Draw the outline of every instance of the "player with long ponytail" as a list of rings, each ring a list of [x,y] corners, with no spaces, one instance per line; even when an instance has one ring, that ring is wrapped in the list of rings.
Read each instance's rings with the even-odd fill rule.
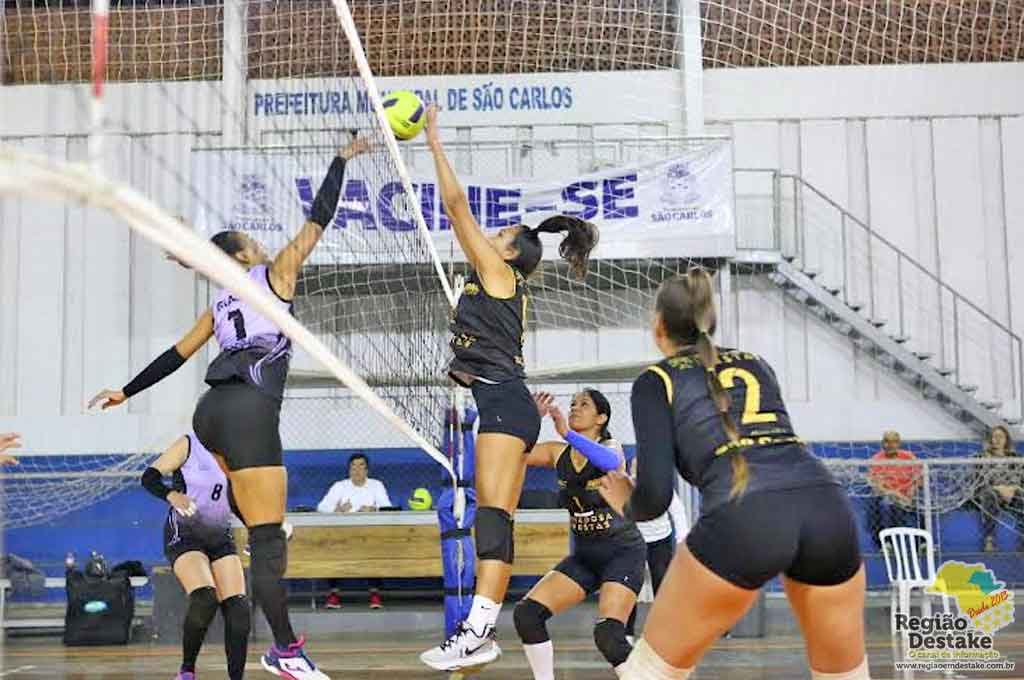
[[[468,199],[448,161],[440,139],[437,108],[427,110],[427,142],[434,158],[441,198],[453,231],[472,269],[458,303],[451,326],[453,358],[448,371],[454,381],[471,389],[480,415],[476,452],[475,482],[478,506],[475,525],[475,538],[478,560],[476,589],[470,615],[446,642],[423,653],[420,660],[436,670],[449,671],[491,663],[501,655],[494,637],[494,626],[508,587],[514,557],[513,514],[519,499],[526,470],[526,453],[532,449],[540,432],[540,416],[526,384],[523,351],[528,301],[527,278],[534,272],[544,255],[540,233],[567,233],[558,249],[578,278],[585,276],[588,258],[598,239],[597,227],[577,217],[566,215],[551,216],[535,228],[524,225],[507,226],[490,235],[485,234],[472,213]]]
[[[712,282],[706,271],[696,268],[665,281],[657,293],[653,336],[665,359],[644,372],[632,386],[632,412],[637,440],[637,487],[626,477],[613,472],[603,478],[603,495],[625,518],[643,522],[664,513],[671,501],[676,470],[702,493],[701,516],[674,558],[646,622],[644,633],[619,674],[625,680],[686,680],[706,650],[743,616],[765,583],[779,574],[805,638],[812,680],[868,680],[863,621],[865,582],[856,523],[847,497],[832,475],[795,435],[774,372],[766,361],[752,352],[717,347],[711,339],[717,326]]]

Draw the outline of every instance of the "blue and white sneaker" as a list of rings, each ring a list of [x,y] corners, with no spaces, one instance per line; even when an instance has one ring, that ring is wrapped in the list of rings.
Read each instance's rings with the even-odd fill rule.
[[[316,666],[304,651],[304,638],[300,638],[297,642],[293,643],[283,650],[274,645],[261,657],[261,662],[265,670],[287,680],[330,680],[329,676],[318,670]]]
[[[477,670],[497,660],[501,655],[501,650],[495,640],[495,630],[489,625],[481,635],[477,633],[463,622],[449,638],[440,645],[424,652],[419,656],[422,662],[435,670],[449,672],[464,670]]]

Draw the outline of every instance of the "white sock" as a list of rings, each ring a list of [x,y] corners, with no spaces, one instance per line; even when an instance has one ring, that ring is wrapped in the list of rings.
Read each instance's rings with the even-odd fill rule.
[[[534,680],[554,680],[553,655],[553,643],[549,640],[542,643],[529,645],[524,643],[523,648],[533,674]]]
[[[475,632],[480,635],[484,634],[488,626],[494,627],[501,609],[501,604],[494,602],[488,598],[480,595],[474,595],[471,610],[466,622],[469,627]]]
[[[866,656],[856,668],[845,672],[837,673],[824,673],[811,669],[812,680],[870,680],[869,668]]]
[[[682,669],[674,667],[666,662],[651,648],[645,640],[641,639],[634,648],[627,661],[616,668],[619,677],[625,680],[687,680],[693,672],[693,668]]]

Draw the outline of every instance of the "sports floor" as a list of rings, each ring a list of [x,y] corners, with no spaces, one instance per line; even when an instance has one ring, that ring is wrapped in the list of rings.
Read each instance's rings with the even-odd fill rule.
[[[61,680],[173,680],[177,667],[179,648],[175,645],[136,643],[126,647],[64,648],[56,637],[9,639],[3,648],[0,678]],[[372,636],[320,636],[309,645],[312,656],[334,680],[363,680],[444,678],[444,674],[430,672],[419,663],[416,655],[433,641],[427,636],[404,636],[397,640],[377,633]],[[786,636],[757,640],[723,640],[713,649],[694,677],[699,680],[784,680],[808,677],[800,639]],[[590,638],[556,639],[556,662],[559,679],[614,679],[613,674],[597,653]],[[531,678],[524,656],[514,641],[506,639],[503,658],[477,678],[497,680],[527,680]],[[893,651],[889,637],[876,637],[868,644],[873,679],[902,678],[892,668]],[[1012,634],[999,636],[999,650],[1012,659],[1020,659],[1017,671],[989,676],[1011,680],[1020,680],[1024,675],[1024,635]],[[209,644],[198,661],[197,679],[225,678],[225,666],[219,644]],[[259,666],[258,655],[263,645],[251,647],[247,678],[272,678]],[[917,673],[918,678],[943,676]],[[958,677],[984,677],[976,674]]]

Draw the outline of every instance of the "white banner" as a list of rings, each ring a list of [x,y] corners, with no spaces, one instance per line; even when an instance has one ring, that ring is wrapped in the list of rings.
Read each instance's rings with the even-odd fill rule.
[[[570,174],[558,179],[497,180],[460,176],[478,223],[487,230],[523,223],[534,226],[549,215],[564,213],[592,221],[600,228],[600,244],[593,257],[612,259],[642,257],[729,257],[735,250],[731,154],[727,142],[715,142],[671,158],[582,174]],[[260,240],[272,252],[283,246],[305,219],[328,163],[324,155],[284,149],[275,151],[195,150],[192,185],[207,188],[198,200],[194,222],[198,230],[209,235],[225,229],[241,230]],[[380,179],[380,160],[358,159],[349,164],[336,218],[311,258],[312,264],[352,264],[420,261],[424,259],[421,237],[400,199],[404,192],[396,178]],[[435,177],[418,172],[413,181],[422,213],[441,257],[462,257],[440,205]],[[557,259],[557,248],[547,247],[544,258]]]

